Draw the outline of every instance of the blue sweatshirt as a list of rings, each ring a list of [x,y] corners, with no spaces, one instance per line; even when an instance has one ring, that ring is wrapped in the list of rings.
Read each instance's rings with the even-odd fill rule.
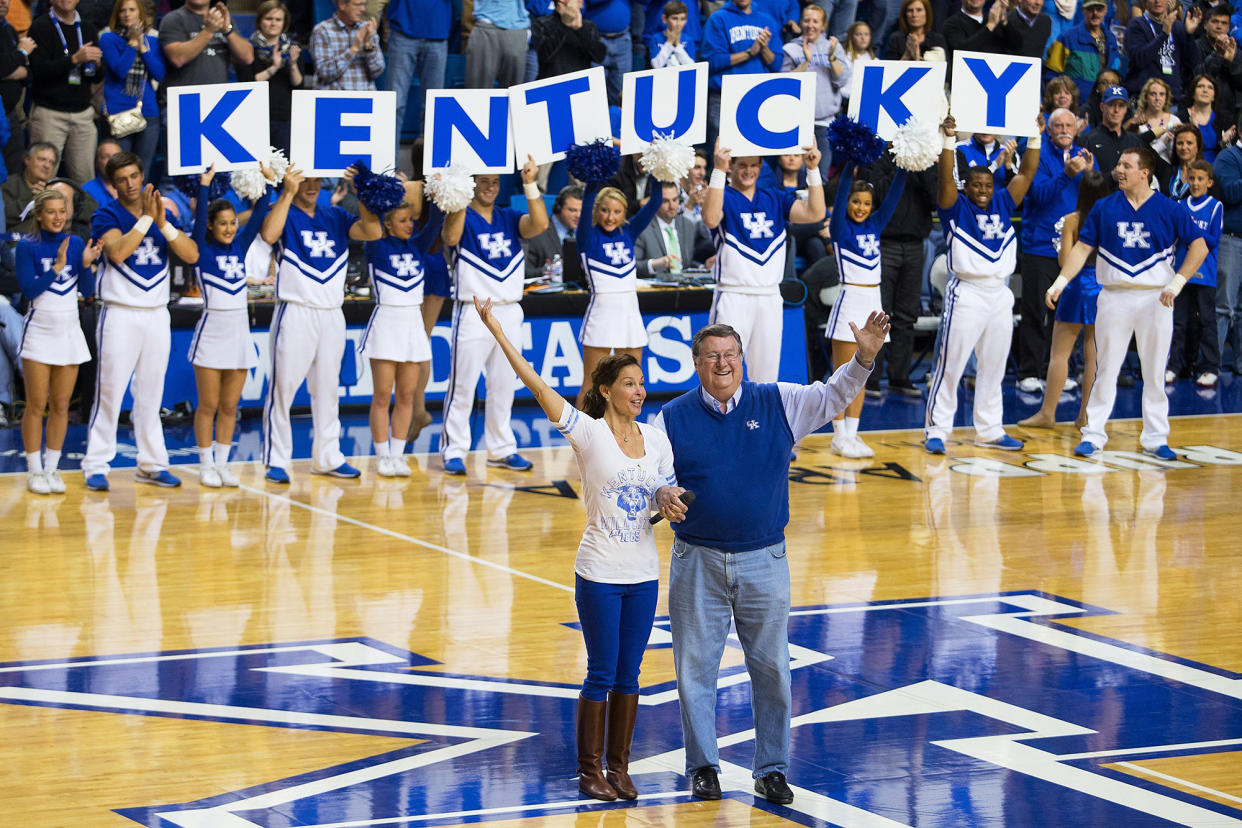
[[[1025,196],[1021,238],[1023,252],[1028,254],[1056,258],[1057,254],[1052,242],[1055,235],[1054,226],[1061,217],[1073,211],[1076,204],[1081,175],[1071,178],[1066,172],[1066,165],[1063,153],[1054,146],[1049,135],[1045,132],[1037,171]],[[1081,148],[1072,145],[1069,151],[1072,156],[1083,152]],[[1093,167],[1098,169],[1098,165],[1093,160]]]
[[[663,8],[668,0],[646,0],[643,37],[650,44],[650,36],[659,32],[661,42],[665,28],[662,18]],[[691,42],[698,44],[702,39],[703,28],[698,0],[683,0],[687,8],[687,18],[681,37],[683,43]],[[691,50],[689,54],[693,56],[697,53]]]
[[[1214,163],[1215,178],[1220,189],[1220,199],[1224,207],[1224,215],[1223,228],[1225,233],[1242,236],[1242,147],[1232,146],[1221,152]]]
[[[783,53],[780,48],[780,26],[771,16],[754,9],[748,14],[742,12],[730,1],[708,19],[705,29],[699,58],[709,64],[709,89],[721,89],[721,77],[725,74],[759,74],[778,71],[783,58]],[[752,45],[763,28],[767,28],[772,35],[768,45],[773,55],[771,64],[763,63],[762,52],[735,66],[730,66],[731,54],[746,51]]]
[[[582,16],[595,23],[601,35],[613,35],[628,32],[631,24],[631,10],[629,0],[586,0]]]
[[[1204,240],[1208,247],[1208,254],[1193,278],[1188,284],[1217,288],[1217,259],[1223,224],[1223,209],[1221,203],[1213,196],[1205,194],[1200,200],[1190,195],[1178,205],[1190,214],[1191,218],[1203,233]],[[1175,268],[1180,268],[1188,252],[1188,246],[1179,244],[1175,254]]]
[[[406,37],[435,40],[448,40],[453,13],[449,0],[390,0],[386,10],[389,22],[394,28]]]

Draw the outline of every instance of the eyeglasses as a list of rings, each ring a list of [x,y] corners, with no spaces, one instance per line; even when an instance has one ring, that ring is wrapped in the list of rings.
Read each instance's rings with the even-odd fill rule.
[[[724,362],[731,363],[735,363],[741,359],[741,353],[734,351],[727,352],[709,352],[700,355],[699,359],[706,362],[713,363]]]

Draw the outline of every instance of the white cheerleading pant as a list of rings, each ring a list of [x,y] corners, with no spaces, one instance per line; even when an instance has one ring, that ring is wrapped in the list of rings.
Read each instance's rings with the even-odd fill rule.
[[[316,308],[289,302],[280,302],[273,318],[270,335],[272,363],[268,395],[264,413],[264,431],[266,440],[264,462],[267,467],[287,468],[292,458],[292,441],[290,410],[297,390],[305,379],[311,400],[313,438],[312,449],[312,470],[320,472],[333,470],[346,460],[340,449],[339,393],[340,371],[346,342],[344,314],[340,308]]]
[[[944,314],[944,339],[939,360],[928,391],[929,403],[926,411],[925,438],[945,440],[952,431],[957,405],[959,383],[972,351],[978,356],[973,411],[973,421],[977,439],[992,442],[1004,436],[1002,384],[1013,335],[1013,296],[1004,279],[994,278],[972,280],[953,278],[946,287]]]
[[[453,312],[451,348],[452,361],[445,410],[443,459],[464,459],[471,447],[470,419],[480,374],[484,374],[486,392],[484,445],[490,459],[503,459],[516,452],[517,444],[510,418],[514,394],[518,384],[514,371],[494,338],[480,320],[472,302],[456,301]],[[524,315],[520,304],[493,305],[492,312],[510,341],[520,346]]]
[[[730,291],[717,285],[708,324],[725,324],[734,328],[741,337],[747,378],[753,382],[765,383],[778,381],[779,376],[783,315],[783,300],[778,292],[757,295]]]
[[[1161,288],[1139,289],[1103,287],[1098,295],[1095,334],[1097,358],[1097,375],[1087,406],[1087,424],[1082,430],[1083,439],[1102,449],[1108,439],[1105,428],[1114,406],[1118,376],[1132,335],[1136,340],[1143,378],[1142,409],[1143,427],[1139,445],[1148,450],[1167,444],[1170,431],[1168,416],[1168,398],[1164,388],[1164,378],[1173,329],[1173,310],[1160,303]]]
[[[116,453],[118,423],[122,403],[127,386],[133,392],[132,423],[138,454],[138,467],[147,473],[168,469],[169,459],[165,444],[160,412],[171,339],[168,307],[138,308],[105,303],[100,309],[96,327],[97,353],[97,378],[86,452],[81,466],[85,475],[106,474]]]

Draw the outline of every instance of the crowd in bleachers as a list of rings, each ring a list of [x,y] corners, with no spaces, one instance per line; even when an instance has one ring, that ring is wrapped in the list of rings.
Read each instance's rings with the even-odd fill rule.
[[[898,186],[879,236],[878,303],[894,320],[891,337],[866,393],[924,396],[913,380],[916,323],[941,303],[930,276],[947,244],[936,213],[944,208],[940,165],[905,176],[890,155],[857,169],[831,152],[827,126],[848,107],[851,75],[868,60],[950,61],[956,49],[1043,59],[1044,144],[1018,216],[1021,251],[1012,284],[1020,321],[1014,342],[1019,390],[1038,394],[1050,372],[1055,317],[1044,301],[1059,272],[1057,246],[1062,218],[1073,212],[1084,174],[1095,168],[1114,189],[1112,172],[1127,149],[1151,150],[1150,180],[1157,190],[1176,200],[1194,199],[1194,162],[1214,164],[1211,191],[1222,203],[1211,267],[1177,299],[1167,382],[1186,375],[1206,389],[1218,383],[1225,346],[1242,374],[1242,149],[1236,145],[1242,101],[1239,19],[1229,6],[1149,0],[1132,6],[1112,0],[818,0],[801,6],[794,0],[525,0],[466,0],[345,0],[290,3],[266,0],[244,15],[212,0],[115,0],[0,0],[8,21],[0,28],[0,126],[5,232],[50,233],[41,193],[57,192],[65,213],[54,229],[83,242],[79,270],[99,237],[98,215],[118,200],[118,171],[137,167],[143,182],[159,185],[162,212],[153,219],[176,257],[175,233],[195,234],[196,186],[173,187],[164,170],[164,90],[174,86],[243,80],[269,83],[272,145],[288,153],[293,89],[395,90],[399,140],[421,133],[423,92],[448,86],[503,87],[599,65],[604,67],[610,105],[619,106],[624,72],[701,61],[709,66],[708,138],[691,173],[675,185],[650,181],[630,156],[607,191],[633,217],[649,198],[660,203],[632,243],[639,276],[674,276],[691,267],[713,268],[721,282],[720,244],[709,231],[723,219],[703,210],[722,160],[715,148],[723,75],[814,71],[816,169],[795,155],[763,159],[756,187],[804,200],[824,180],[829,204],[842,171],[868,190],[876,208]],[[807,319],[815,374],[828,369],[824,336],[840,265],[828,215],[792,212],[783,275],[808,284]],[[535,175],[554,205],[538,233],[522,234],[526,276],[558,278],[581,268],[576,237],[585,192],[558,164]],[[0,417],[13,416],[23,372],[20,274],[9,249],[0,254],[0,334]],[[1040,148],[1002,136],[977,134],[955,140],[952,178],[964,193],[973,168],[986,168],[997,191],[1013,187],[1024,151]],[[298,199],[367,218],[346,181],[308,180]],[[443,297],[463,298],[446,276],[437,286],[429,274],[424,315],[433,319]],[[223,196],[236,223],[244,226],[252,206],[227,189]],[[432,251],[427,270],[448,273]],[[536,192],[527,187],[524,199],[533,217]],[[511,185],[502,181],[500,206],[509,204]],[[53,408],[64,401],[49,390],[44,397]],[[400,148],[392,166],[408,162]]]

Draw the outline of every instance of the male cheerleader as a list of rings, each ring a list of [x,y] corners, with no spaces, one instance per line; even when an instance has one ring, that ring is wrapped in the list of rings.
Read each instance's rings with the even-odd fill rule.
[[[107,471],[116,451],[116,433],[122,400],[128,385],[133,395],[132,421],[138,452],[137,481],[170,488],[180,486],[180,480],[168,471],[169,460],[159,414],[170,347],[169,290],[169,250],[189,265],[198,260],[198,249],[191,239],[178,231],[163,207],[159,191],[144,182],[143,165],[137,154],[119,151],[105,165],[105,175],[117,191],[117,200],[95,211],[90,235],[103,243],[102,267],[98,279],[98,293],[103,302],[96,325],[98,373],[86,451],[82,464],[88,490],[108,491]]]
[[[480,373],[486,371],[485,445],[489,465],[522,472],[531,469],[532,464],[518,453],[510,416],[517,379],[500,346],[473,309],[474,300],[492,300],[492,312],[510,341],[519,342],[523,317],[521,305],[525,261],[520,239],[536,237],[548,227],[546,207],[535,182],[538,169],[530,156],[520,172],[530,212],[526,215],[495,204],[499,189],[499,175],[475,175],[475,194],[468,208],[446,218],[442,234],[453,283],[454,306],[452,320],[451,365],[441,452],[444,471],[451,475],[466,475],[465,457],[471,447],[470,414]]]
[[[825,218],[826,206],[821,177],[818,169],[821,153],[814,147],[804,147],[808,198],[802,201],[785,189],[756,187],[762,163],[760,157],[733,158],[729,149],[722,149],[717,141],[714,166],[702,209],[703,222],[710,230],[717,254],[713,270],[716,289],[708,324],[730,324],[747,344],[745,363],[748,379],[754,382],[775,382],[779,374],[783,302],[779,290],[786,268],[786,229],[789,223],[817,223]],[[729,169],[730,183],[727,187],[725,169]]]
[[[1113,175],[1121,190],[1102,199],[1093,206],[1059,276],[1047,291],[1046,303],[1053,308],[1066,284],[1078,274],[1092,252],[1098,250],[1096,274],[1100,286],[1095,327],[1097,379],[1087,406],[1087,424],[1082,429],[1083,440],[1073,449],[1076,456],[1095,457],[1108,441],[1105,427],[1115,402],[1117,378],[1132,335],[1136,340],[1143,378],[1141,445],[1144,453],[1162,460],[1176,460],[1176,455],[1168,446],[1168,398],[1163,384],[1173,327],[1173,304],[1182,287],[1197,273],[1209,249],[1190,213],[1149,185],[1156,161],[1150,150],[1140,147],[1123,149]],[[1175,251],[1179,244],[1189,248],[1177,272],[1173,267]]]
[[[1011,343],[1013,296],[1007,284],[1016,267],[1017,245],[1011,215],[1023,199],[1039,164],[1042,117],[1037,135],[1028,140],[1019,171],[1004,189],[996,191],[992,170],[981,165],[965,170],[965,186],[960,194],[953,168],[956,146],[956,123],[951,115],[942,124],[944,142],[939,164],[938,209],[948,248],[947,262],[951,277],[945,289],[943,346],[928,393],[929,400],[925,420],[925,448],[929,454],[945,454],[945,440],[953,429],[959,380],[973,350],[978,362],[973,412],[976,446],[1012,451],[1022,450],[1024,444],[1003,432],[1002,384]]]
[[[347,463],[339,445],[340,430],[338,396],[339,373],[345,346],[345,322],[342,310],[349,241],[375,241],[384,233],[379,219],[359,203],[359,217],[333,205],[317,205],[322,179],[304,177],[292,166],[285,173],[282,191],[263,223],[260,235],[266,243],[277,246],[279,258],[276,280],[277,306],[270,329],[272,370],[264,417],[266,480],[276,484],[290,483],[287,467],[292,458],[292,438],[289,412],[295,393],[305,378],[311,399],[313,437],[311,472],[341,478],[358,478],[361,472]]]

